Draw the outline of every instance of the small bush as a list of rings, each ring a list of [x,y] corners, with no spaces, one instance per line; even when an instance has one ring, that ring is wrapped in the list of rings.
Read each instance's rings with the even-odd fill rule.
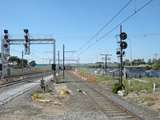
[[[117,94],[118,91],[124,89],[124,85],[122,84],[117,83],[113,85],[112,92],[116,94]]]

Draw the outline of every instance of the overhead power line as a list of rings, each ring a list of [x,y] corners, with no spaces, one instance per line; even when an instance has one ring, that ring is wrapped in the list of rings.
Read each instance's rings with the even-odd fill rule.
[[[78,51],[84,48],[84,46],[90,42],[98,36],[110,23],[112,23],[113,20],[119,15],[120,15],[120,14],[123,10],[129,6],[129,4],[134,0],[129,0],[116,14],[108,21],[106,21],[108,22],[104,24],[92,37],[86,42],[84,42],[86,43],[82,45],[78,50]]]
[[[154,0],[150,0],[147,2],[139,8],[134,12],[121,21],[120,23],[115,26],[110,30],[103,35],[98,39],[95,39],[97,40],[93,43],[87,46],[85,50],[84,48],[84,51],[82,51],[77,55],[80,55],[85,52],[95,44],[99,41],[103,39],[107,36],[122,24],[129,20],[131,18],[138,13],[152,2]]]

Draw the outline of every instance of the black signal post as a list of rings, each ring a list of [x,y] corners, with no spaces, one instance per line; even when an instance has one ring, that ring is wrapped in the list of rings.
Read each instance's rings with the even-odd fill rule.
[[[128,46],[126,41],[124,40],[127,39],[127,34],[124,32],[122,32],[122,24],[120,27],[120,36],[119,34],[120,38],[120,42],[119,40],[120,48],[117,52],[116,54],[120,57],[120,77],[119,84],[122,85],[123,85],[122,80],[123,82],[123,67],[124,69],[123,61],[123,57],[125,54],[124,48],[125,50],[127,47]]]

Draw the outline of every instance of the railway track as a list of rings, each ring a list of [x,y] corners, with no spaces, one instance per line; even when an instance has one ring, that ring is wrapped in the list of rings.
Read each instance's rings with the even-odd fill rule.
[[[118,104],[114,102],[105,95],[100,92],[96,89],[92,87],[87,84],[85,84],[88,88],[92,90],[92,94],[90,91],[90,94],[87,94],[90,99],[96,104],[100,107],[98,108],[101,109],[101,110],[105,115],[111,119],[116,120],[122,120],[120,119],[125,120],[143,120],[143,119],[137,116],[130,112],[129,111]]]
[[[92,104],[97,106],[99,110],[103,113],[111,120],[144,120],[144,119],[127,110],[127,109],[123,107],[117,103],[116,103],[110,99],[107,95],[109,93],[103,94],[105,93],[102,93],[100,88],[97,88],[100,86],[95,86],[87,82],[77,82],[83,85],[81,85],[80,86],[84,85],[82,86],[86,86],[84,87],[87,95],[85,96],[89,98],[92,103]],[[76,81],[77,77],[71,73],[68,74],[73,77]],[[78,80],[81,80],[79,77]]]
[[[24,76],[26,77],[21,79],[15,80],[1,84],[0,83],[0,88],[6,87],[9,86],[20,83],[31,82],[34,80],[30,80],[28,79],[33,79],[38,78],[43,76],[44,77],[52,73],[50,72],[46,72],[48,73],[43,74],[45,73],[38,73],[30,74],[26,76]]]
[[[39,75],[33,75],[27,78],[20,80],[4,84],[0,86],[0,106],[3,105],[4,105],[15,98],[23,94],[24,94],[29,91],[32,91],[32,89],[39,87],[41,78],[42,76],[42,74],[37,74]],[[44,74],[46,75],[43,74],[44,79],[46,83],[50,81],[53,76],[49,73]]]

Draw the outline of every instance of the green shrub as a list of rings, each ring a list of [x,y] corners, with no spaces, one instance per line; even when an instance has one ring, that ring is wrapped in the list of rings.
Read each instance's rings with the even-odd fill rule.
[[[113,85],[112,92],[116,94],[117,94],[118,91],[124,89],[124,85],[122,84],[116,83]]]

